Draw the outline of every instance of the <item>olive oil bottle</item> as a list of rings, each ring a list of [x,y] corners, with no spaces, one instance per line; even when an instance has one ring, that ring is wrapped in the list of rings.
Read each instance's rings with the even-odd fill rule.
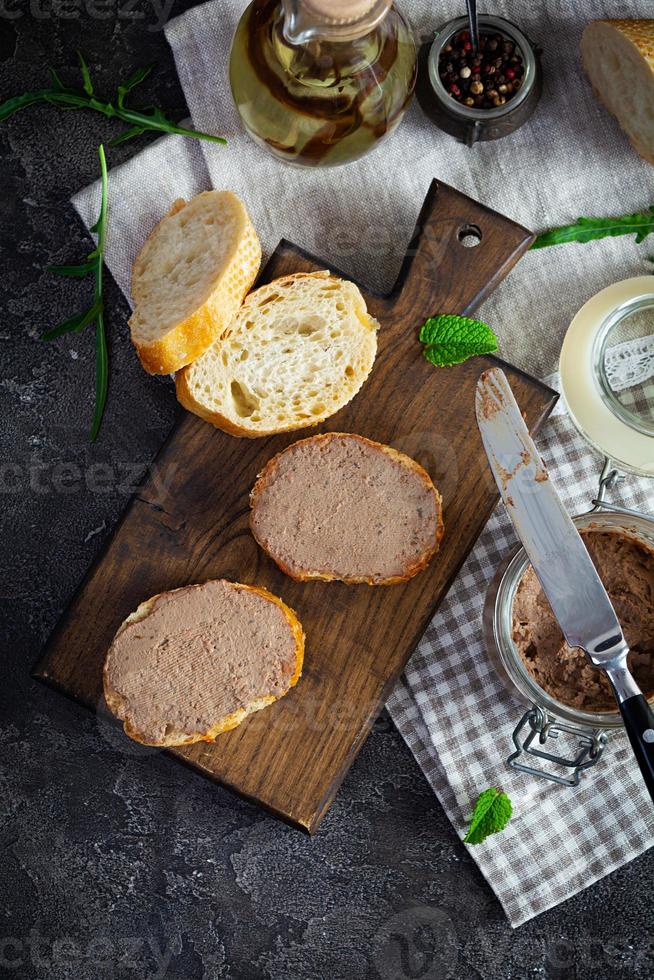
[[[233,41],[230,60],[230,79],[234,99],[248,133],[278,158],[303,166],[327,166],[347,163],[364,155],[396,127],[410,102],[416,79],[416,45],[409,25],[390,0],[253,0],[241,19]]]

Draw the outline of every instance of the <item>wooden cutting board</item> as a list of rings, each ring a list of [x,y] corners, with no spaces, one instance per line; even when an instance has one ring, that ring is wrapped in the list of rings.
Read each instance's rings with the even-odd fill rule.
[[[477,378],[490,359],[475,359],[451,369],[436,369],[423,358],[417,336],[424,319],[438,313],[470,313],[505,276],[531,243],[530,232],[441,183],[432,183],[395,288],[387,297],[363,290],[371,313],[380,321],[379,352],[371,375],[352,403],[314,431],[352,431],[393,446],[417,459],[430,473],[444,497],[445,536],[441,550],[428,569],[406,584],[388,587],[350,586],[339,583],[297,583],[285,576],[257,546],[248,529],[248,494],[259,471],[271,456],[309,431],[253,440],[232,438],[187,413],[161,449],[149,478],[130,503],[118,527],[60,621],[37,668],[35,676],[92,709],[102,711],[101,674],[105,652],[121,620],[150,595],[190,583],[221,577],[264,586],[294,607],[306,630],[304,677],[290,694],[215,741],[169,750],[173,756],[308,832],[315,830],[425,628],[487,520],[497,498],[475,423],[474,390]],[[505,368],[532,430],[548,415],[557,394],[515,369]],[[263,272],[261,283],[292,272],[334,267],[282,241]]]

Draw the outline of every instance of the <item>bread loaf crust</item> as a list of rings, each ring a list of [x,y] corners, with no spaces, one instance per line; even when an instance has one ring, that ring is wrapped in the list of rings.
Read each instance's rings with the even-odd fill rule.
[[[137,317],[143,298],[139,283],[148,263],[152,246],[158,237],[166,234],[166,225],[191,203],[180,199],[175,201],[166,215],[151,232],[136,258],[132,272],[132,293],[134,308],[130,323],[133,342],[142,365],[148,373],[158,375],[170,374],[193,362],[210,347],[226,328],[240,306],[255,280],[259,270],[261,258],[261,246],[256,232],[242,202],[231,192],[204,192],[191,200],[201,203],[203,198],[211,197],[215,200],[217,195],[239,215],[239,236],[224,267],[216,271],[217,279],[205,302],[186,317],[178,322],[163,336],[153,342],[144,342],[138,335]]]
[[[631,77],[623,79],[624,84],[630,87],[636,96],[642,82],[646,87],[640,94],[643,99],[654,101],[654,19],[601,19],[592,21],[585,28],[581,43],[582,64],[591,84],[595,96],[616,119],[641,157],[649,163],[654,165],[654,125],[649,118],[645,126],[639,126],[633,114],[623,101],[614,76],[608,83],[605,74],[607,69],[602,60],[601,50],[604,45],[616,46],[626,42],[635,57],[634,66],[642,78]]]

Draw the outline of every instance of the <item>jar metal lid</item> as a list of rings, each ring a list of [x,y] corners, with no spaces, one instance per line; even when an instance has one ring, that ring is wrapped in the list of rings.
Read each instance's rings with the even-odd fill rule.
[[[623,469],[640,475],[654,476],[654,424],[627,409],[616,397],[607,381],[604,362],[608,338],[615,326],[637,309],[654,307],[654,275],[631,278],[607,287],[589,300],[574,317],[563,343],[560,359],[561,389],[572,420],[587,442]]]

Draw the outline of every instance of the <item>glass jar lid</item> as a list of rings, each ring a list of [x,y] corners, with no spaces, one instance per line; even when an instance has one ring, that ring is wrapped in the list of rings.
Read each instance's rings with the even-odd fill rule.
[[[623,469],[640,475],[654,476],[654,275],[631,278],[607,287],[586,303],[572,321],[563,343],[560,360],[560,371],[562,392],[574,424],[589,443]]]

